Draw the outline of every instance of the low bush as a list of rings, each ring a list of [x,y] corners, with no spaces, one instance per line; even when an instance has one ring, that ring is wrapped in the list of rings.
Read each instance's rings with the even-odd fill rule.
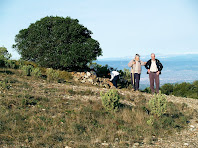
[[[59,71],[59,79],[61,79],[67,81],[72,79],[74,77],[71,75],[72,74],[66,71]]]
[[[31,74],[33,76],[38,78],[42,76],[42,74],[40,68],[36,67],[38,68],[33,68]]]
[[[48,82],[49,81],[57,81],[59,77],[59,71],[57,70],[55,70],[51,68],[47,68],[46,73]]]
[[[14,60],[8,60],[5,62],[5,66],[8,68],[17,69],[19,67],[16,65],[16,61]]]
[[[166,114],[167,107],[167,103],[166,96],[162,94],[161,95],[161,91],[159,94],[155,94],[149,101],[149,107],[151,111],[151,114],[158,117],[162,116],[165,112]]]
[[[4,90],[7,89],[7,90],[10,89],[11,86],[8,79],[3,79],[5,80],[0,81],[0,88]]]
[[[31,65],[26,65],[22,67],[23,73],[25,76],[31,76],[31,74],[33,70],[33,66]]]
[[[113,89],[110,90],[106,93],[105,94],[101,93],[102,105],[103,103],[104,108],[108,111],[117,111],[120,104],[120,96],[117,90]]]

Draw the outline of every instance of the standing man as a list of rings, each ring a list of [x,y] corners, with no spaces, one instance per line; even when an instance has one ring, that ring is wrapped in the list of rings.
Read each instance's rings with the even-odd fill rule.
[[[119,72],[115,71],[113,71],[108,74],[111,75],[111,79],[110,80],[117,89],[117,82],[119,78]]]
[[[159,76],[161,73],[162,68],[163,70],[163,65],[161,63],[158,59],[155,59],[155,55],[153,52],[151,55],[151,59],[147,61],[146,66],[145,64],[145,68],[149,71],[147,71],[147,74],[149,74],[150,84],[150,88],[153,95],[155,92],[154,86],[154,82],[155,80],[156,89],[156,93],[159,93]]]

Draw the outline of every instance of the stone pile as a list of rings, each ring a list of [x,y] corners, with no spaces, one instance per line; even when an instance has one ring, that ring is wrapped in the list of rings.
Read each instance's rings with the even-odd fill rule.
[[[111,83],[109,78],[103,78],[97,77],[96,73],[93,71],[89,71],[91,72],[74,72],[72,73],[74,81],[83,83],[95,85],[100,86],[107,88],[113,87],[113,84]]]

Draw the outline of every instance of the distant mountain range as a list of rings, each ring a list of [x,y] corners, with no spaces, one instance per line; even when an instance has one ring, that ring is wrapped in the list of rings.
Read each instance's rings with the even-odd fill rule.
[[[198,61],[198,53],[194,54],[188,54],[172,55],[159,55],[155,58],[157,58],[164,61],[174,61],[172,60],[176,61],[174,60],[185,61]],[[106,58],[99,58],[98,61],[128,61],[133,57],[125,56],[127,57],[122,57]],[[141,59],[144,60],[150,59],[150,55],[146,56],[142,56]]]

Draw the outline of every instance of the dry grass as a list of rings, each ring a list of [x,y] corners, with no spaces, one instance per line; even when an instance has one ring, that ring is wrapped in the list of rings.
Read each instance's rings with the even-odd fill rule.
[[[129,95],[123,95],[122,99],[134,102],[135,106],[121,105],[118,112],[106,112],[103,107],[100,100],[99,92],[89,88],[88,89],[78,90],[78,86],[74,83],[70,84],[66,84],[50,83],[43,79],[38,79],[33,77],[29,77],[21,75],[20,71],[8,69],[0,69],[0,79],[2,82],[6,80],[6,87],[0,87],[0,146],[3,147],[59,147],[67,146],[74,147],[101,147],[106,140],[110,147],[114,146],[119,147],[127,147],[131,146],[136,142],[142,144],[142,141],[146,138],[153,139],[148,141],[150,142],[159,136],[167,135],[183,128],[187,125],[186,122],[194,112],[190,110],[184,105],[176,105],[170,103],[168,112],[161,121],[157,121],[153,127],[146,124],[146,123],[150,116],[146,98],[142,94],[132,97]],[[167,126],[165,127],[159,125],[161,125]]]

